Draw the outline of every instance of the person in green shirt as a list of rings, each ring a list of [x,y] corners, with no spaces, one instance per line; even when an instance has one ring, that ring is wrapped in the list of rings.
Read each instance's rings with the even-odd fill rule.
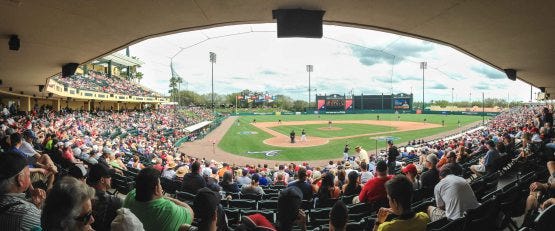
[[[397,175],[385,184],[389,206],[391,208],[380,208],[378,212],[373,231],[388,231],[392,230],[399,231],[425,231],[430,220],[429,216],[423,212],[414,213],[411,209],[411,202],[413,191],[413,186],[406,176],[401,175]],[[398,217],[390,221],[384,222],[389,214],[396,214]]]
[[[160,172],[150,167],[141,170],[136,177],[136,184],[135,189],[128,193],[124,201],[123,207],[130,209],[132,213],[136,215],[143,224],[144,229],[147,231],[151,230],[162,231],[176,231],[183,225],[188,225],[192,223],[194,215],[193,210],[185,203],[172,198],[163,197],[162,187],[160,183]]]

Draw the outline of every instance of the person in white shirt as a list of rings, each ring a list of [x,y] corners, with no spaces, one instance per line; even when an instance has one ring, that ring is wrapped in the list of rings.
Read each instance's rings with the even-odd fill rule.
[[[454,164],[448,163],[441,168],[440,175],[440,182],[434,187],[434,193],[437,207],[429,206],[428,213],[432,222],[446,217],[450,220],[454,220],[462,217],[467,210],[477,208],[480,204],[476,198],[472,189],[464,178],[454,175],[453,172]]]
[[[373,170],[372,171],[368,171],[368,167],[369,167],[367,163],[363,162],[361,162],[360,165],[361,170],[360,175],[361,184],[363,185],[367,182],[374,177]]]
[[[356,148],[355,146],[355,151],[358,155],[359,158],[361,162],[369,163],[369,157],[366,151],[362,147],[358,146]]]

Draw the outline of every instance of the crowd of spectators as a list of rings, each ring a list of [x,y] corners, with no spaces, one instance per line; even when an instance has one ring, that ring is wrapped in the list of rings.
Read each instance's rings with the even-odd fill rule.
[[[113,94],[136,96],[157,97],[160,95],[153,91],[146,89],[141,85],[115,76],[109,77],[102,73],[94,71],[90,71],[86,74],[77,74],[66,77],[55,76],[53,79],[67,87],[71,87],[76,89]]]
[[[198,120],[177,115],[176,110],[164,108],[156,111],[130,112],[73,112],[69,111],[36,113],[29,116],[7,116],[2,119],[0,142],[5,153],[0,156],[0,207],[8,204],[15,207],[5,210],[10,216],[0,213],[0,224],[14,224],[12,219],[19,219],[17,225],[27,228],[40,227],[50,230],[106,230],[127,223],[135,230],[192,230],[191,223],[201,230],[228,230],[232,227],[242,230],[291,230],[295,227],[305,231],[310,226],[305,203],[314,208],[330,208],[327,226],[330,230],[345,230],[349,221],[351,205],[372,204],[375,213],[368,221],[373,230],[425,230],[429,223],[442,220],[454,221],[465,216],[465,212],[482,206],[481,196],[470,186],[473,180],[496,172],[509,165],[541,154],[551,175],[547,182],[540,181],[532,183],[526,211],[541,211],[555,202],[552,194],[555,187],[555,165],[551,141],[554,136],[552,127],[552,107],[523,106],[505,111],[478,128],[451,137],[397,147],[390,141],[387,149],[380,153],[368,153],[360,146],[355,149],[354,158],[330,162],[325,166],[312,166],[308,163],[295,163],[270,165],[234,165],[221,161],[196,158],[178,152],[173,145],[179,137],[187,136],[183,127]],[[239,198],[266,198],[275,200],[276,221],[260,213],[246,214],[239,221],[229,222],[222,206],[223,201],[231,202]],[[124,200],[106,193],[112,188],[112,178],[132,174],[135,186],[127,194]],[[91,188],[81,181],[62,178],[53,183],[48,181],[50,175],[60,176],[58,167],[69,168],[72,176],[85,181]],[[416,198],[434,198],[433,205],[417,211],[411,206]],[[167,195],[178,191],[183,196],[190,196],[192,205]],[[48,195],[33,183],[45,182]],[[25,150],[23,142],[30,144],[32,150]],[[195,114],[208,113],[195,107]],[[172,192],[170,185],[178,185]],[[60,198],[71,203],[60,203]],[[24,199],[27,190],[29,200]]]

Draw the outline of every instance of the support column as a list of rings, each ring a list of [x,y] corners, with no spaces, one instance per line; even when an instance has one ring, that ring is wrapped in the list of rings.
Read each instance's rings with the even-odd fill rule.
[[[91,101],[89,101],[91,100],[87,101],[87,106],[86,110],[90,112],[91,110]]]
[[[119,111],[120,111],[120,102],[118,101],[116,105],[116,110]]]
[[[54,106],[53,108],[58,111],[62,110],[61,109],[61,100],[59,99],[55,100],[54,101]]]
[[[22,97],[20,100],[20,111],[30,112],[31,110],[31,97]]]

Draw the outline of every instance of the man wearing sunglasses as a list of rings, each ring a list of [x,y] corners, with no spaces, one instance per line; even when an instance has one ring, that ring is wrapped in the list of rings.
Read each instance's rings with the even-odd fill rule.
[[[41,189],[32,189],[31,192],[32,197],[29,201],[25,196],[25,192],[29,189],[31,182],[29,168],[27,164],[27,160],[17,153],[9,152],[5,153],[0,153],[0,229],[5,230],[30,230],[40,226],[40,219],[41,213],[39,209],[42,205],[46,197],[45,191]]]

